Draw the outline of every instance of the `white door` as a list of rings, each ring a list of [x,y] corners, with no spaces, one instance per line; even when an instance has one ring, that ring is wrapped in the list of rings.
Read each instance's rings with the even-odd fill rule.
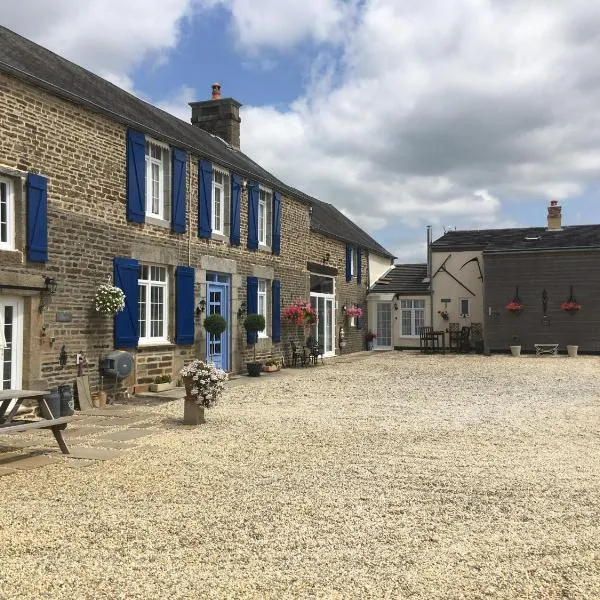
[[[311,293],[311,304],[317,313],[318,321],[316,325],[312,328],[311,335],[317,339],[319,343],[323,345],[324,349],[324,356],[333,356],[335,353],[335,336],[334,295]]]
[[[376,337],[374,347],[381,349],[392,349],[392,307],[390,302],[378,302],[376,310]]]
[[[19,298],[9,298],[0,296],[0,327],[3,323],[4,343],[0,335],[0,359],[0,371],[2,378],[2,389],[21,389],[22,367],[23,300]]]

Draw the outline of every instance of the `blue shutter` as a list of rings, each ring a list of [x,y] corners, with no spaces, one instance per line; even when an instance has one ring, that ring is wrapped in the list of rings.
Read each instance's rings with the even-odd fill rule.
[[[194,323],[194,269],[190,267],[178,266],[176,270],[176,343],[186,345],[194,343],[194,332],[195,328]]]
[[[281,243],[281,194],[276,191],[273,196],[273,216],[272,239],[272,253],[275,255],[280,255]]]
[[[129,221],[140,223],[144,223],[145,219],[145,137],[143,133],[130,129],[127,130],[126,175],[127,217]]]
[[[273,280],[272,283],[272,342],[281,342],[281,314],[280,291],[280,280]]]
[[[258,216],[259,194],[259,184],[251,181],[248,185],[248,235],[247,248],[255,250],[258,249]]]
[[[240,225],[240,210],[241,204],[242,178],[238,175],[232,175],[231,192],[231,204],[230,227],[230,239],[231,245],[235,245],[239,246],[241,242]]]
[[[247,277],[247,314],[256,314],[258,310],[258,278],[254,277]],[[247,343],[251,345],[255,344],[257,340],[257,333],[247,331]]]
[[[358,247],[356,250],[357,256],[357,273],[356,271],[357,283],[359,286],[362,282],[362,248]]]
[[[120,288],[125,293],[125,308],[115,316],[114,325],[115,347],[129,348],[137,346],[139,338],[139,292],[138,287],[139,269],[139,265],[138,261],[130,258],[118,257],[114,257],[114,285]]]
[[[352,279],[352,246],[348,244],[346,246],[346,281],[351,281]]]
[[[185,233],[186,229],[186,169],[187,157],[185,152],[176,148],[172,148],[172,187],[171,191],[172,197],[172,231],[175,233]]]
[[[29,173],[27,179],[27,252],[28,260],[35,262],[46,262],[48,259],[48,227],[47,204],[47,179],[42,176]]]
[[[202,160],[199,166],[199,186],[198,211],[199,237],[210,239],[212,230],[212,186],[213,170],[211,162]]]

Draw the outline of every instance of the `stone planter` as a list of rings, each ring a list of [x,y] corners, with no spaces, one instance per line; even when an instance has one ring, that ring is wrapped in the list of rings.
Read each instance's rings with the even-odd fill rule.
[[[167,383],[151,384],[150,383],[149,390],[151,392],[160,392],[167,391],[173,389],[174,389],[175,385],[173,382],[165,382]]]
[[[197,425],[205,423],[205,418],[204,414],[205,410],[205,407],[201,405],[196,403],[196,401],[191,399],[185,398],[184,401],[184,418],[183,420],[185,425]]]
[[[578,353],[578,345],[568,345],[566,346],[568,357],[577,357]]]
[[[513,357],[519,357],[521,353],[521,346],[519,345],[511,345],[510,348],[511,353]]]
[[[272,373],[272,372],[276,372],[280,370],[280,366],[276,365],[265,365],[263,368],[263,372]]]

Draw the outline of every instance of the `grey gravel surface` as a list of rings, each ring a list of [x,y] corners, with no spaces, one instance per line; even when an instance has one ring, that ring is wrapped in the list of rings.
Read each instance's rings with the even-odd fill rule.
[[[208,424],[195,428],[181,426],[182,400],[151,409],[155,433],[119,458],[78,469],[67,468],[65,462],[0,478],[0,599],[266,598],[555,599],[600,599],[600,360],[596,358],[530,357],[422,356],[403,353],[371,353],[307,369],[291,370],[228,388],[220,405],[208,412]]]

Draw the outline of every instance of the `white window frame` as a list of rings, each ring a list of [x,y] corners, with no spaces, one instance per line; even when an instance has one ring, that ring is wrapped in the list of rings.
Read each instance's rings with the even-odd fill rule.
[[[356,250],[354,246],[350,246],[350,276],[353,278],[355,275],[355,266],[356,254]]]
[[[460,298],[459,301],[459,310],[461,310],[460,315],[461,318],[470,318],[470,311],[471,305],[470,298]],[[467,303],[467,312],[462,312],[463,305],[463,301]]]
[[[422,325],[420,327],[425,326],[425,316],[426,304],[424,299],[420,298],[400,298],[399,321],[399,325],[400,329],[399,334],[401,338],[419,338],[419,327],[417,327],[416,311],[423,311]],[[403,316],[405,312],[410,312],[410,325],[411,333],[407,334],[403,333]],[[422,306],[415,307],[415,302],[423,302]],[[412,306],[408,307],[402,305],[406,302],[410,302]]]
[[[138,278],[138,288],[145,288],[145,311],[144,318],[146,335],[142,337],[140,328],[139,346],[171,343],[168,336],[169,296],[169,274],[167,266],[145,263],[140,264],[140,274]],[[151,316],[152,303],[150,301],[153,287],[162,289],[163,296],[161,321],[163,325],[163,335],[157,336],[151,336],[152,321]],[[164,281],[152,278],[152,268],[156,268],[164,270]],[[148,279],[142,279],[142,268],[148,268]],[[138,304],[138,318],[141,322],[141,306]],[[142,295],[140,290],[139,299],[141,303]]]
[[[259,188],[259,196],[257,220],[258,222],[258,239],[259,247],[270,250],[272,242],[271,238],[272,220],[272,216],[273,194],[271,189],[261,186]]]
[[[228,211],[227,207],[230,200],[230,173],[219,167],[213,166],[212,201],[211,208],[212,232],[216,234],[227,235],[225,219]],[[217,188],[220,192],[220,208],[217,215],[217,211],[215,206],[216,202],[216,192]],[[222,182],[218,183],[216,180],[216,174],[222,175]],[[217,225],[217,217],[219,222]]]
[[[11,179],[4,177],[0,177],[0,186],[3,186],[5,190],[6,216],[6,239],[1,239],[1,228],[0,231],[0,250],[15,250],[15,208],[14,195],[15,197],[14,183]]]
[[[166,210],[167,200],[166,195],[169,191],[170,159],[170,150],[169,146],[152,138],[145,137],[145,204],[146,205],[145,212],[146,216],[162,220],[167,220]],[[153,190],[152,167],[157,165],[158,171],[158,211],[154,213],[153,206]],[[153,146],[161,149],[161,159],[151,157],[152,147]]]
[[[265,279],[258,279],[257,298],[257,314],[263,314],[265,321],[265,329],[257,334],[259,338],[268,338],[268,312],[269,314],[268,300],[269,282]]]

